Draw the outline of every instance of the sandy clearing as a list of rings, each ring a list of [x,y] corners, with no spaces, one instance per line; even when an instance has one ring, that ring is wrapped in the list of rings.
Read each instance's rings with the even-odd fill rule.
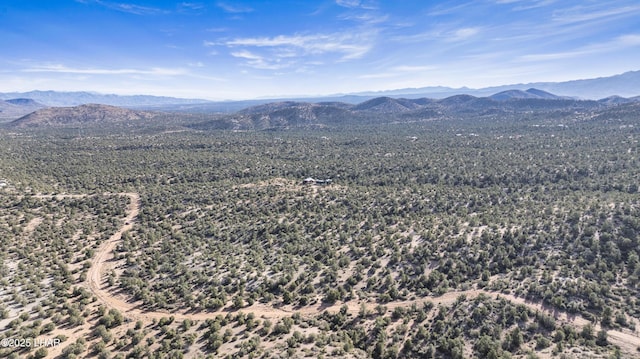
[[[32,219],[31,219],[24,229],[24,234],[27,236],[31,235],[38,225],[40,225],[44,220],[44,218],[40,217],[36,217]]]

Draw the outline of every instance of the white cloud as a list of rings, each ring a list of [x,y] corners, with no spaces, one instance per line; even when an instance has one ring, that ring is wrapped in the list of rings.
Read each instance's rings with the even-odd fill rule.
[[[147,15],[152,14],[167,13],[165,11],[155,8],[140,6],[135,4],[117,3],[119,4],[113,4],[113,8],[120,11],[140,15]]]
[[[243,50],[243,51],[232,52],[231,55],[235,57],[247,59],[252,60],[261,60],[263,59],[262,56],[257,55],[252,53],[248,51]]]
[[[556,0],[542,0],[540,1],[534,2],[530,4],[525,5],[521,5],[514,8],[514,10],[518,10],[518,11],[534,9],[544,7],[556,3]]]
[[[208,32],[224,32],[229,31],[229,29],[224,27],[215,27],[213,28],[209,28],[205,30]]]
[[[393,72],[394,71],[401,72],[417,72],[430,71],[435,69],[438,67],[432,66],[417,66],[401,65],[403,66],[398,66],[392,67]]]
[[[549,61],[570,58],[586,54],[586,51],[569,51],[565,52],[559,52],[538,54],[534,54],[524,55],[520,57],[520,61],[530,62]]]
[[[164,14],[168,13],[168,11],[157,8],[142,6],[136,4],[128,3],[117,3],[108,1],[98,0],[83,0],[85,1],[78,1],[85,4],[95,3],[110,9],[118,11],[123,12],[129,13],[137,15],[149,15]]]
[[[336,4],[340,6],[351,8],[357,7],[360,5],[361,1],[359,0],[336,0]]]
[[[480,32],[480,28],[462,28],[452,32],[448,40],[453,41],[460,41],[465,40],[472,37],[476,35]]]
[[[583,6],[579,6],[559,11],[555,11],[553,14],[553,20],[559,23],[566,24],[581,22],[586,22],[618,17],[623,16],[637,16],[640,12],[640,5],[634,5],[636,6],[616,7],[608,7],[605,9],[594,9],[593,7],[589,8]]]
[[[253,8],[247,6],[232,4],[225,2],[218,2],[216,5],[220,8],[226,12],[231,13],[245,13],[254,11]]]
[[[296,35],[290,36],[282,35],[271,37],[238,38],[225,42],[228,47],[244,47],[275,48],[281,51],[286,50],[287,56],[290,57],[292,52],[300,55],[309,54],[337,53],[342,54],[342,60],[346,60],[360,58],[370,50],[373,46],[372,38],[375,33],[365,34],[342,33],[338,34]]]
[[[346,20],[356,21],[363,24],[370,25],[374,25],[386,22],[390,17],[387,15],[377,15],[370,12],[359,14],[356,15],[352,14],[347,14],[340,16],[341,19]]]
[[[426,31],[426,32],[410,34],[408,33],[394,36],[388,40],[395,43],[413,43],[426,41],[434,39],[440,36],[439,34],[433,31]]]
[[[35,73],[41,72],[46,73],[60,73],[75,74],[98,75],[120,75],[124,74],[143,75],[172,76],[178,76],[188,74],[184,69],[176,68],[177,69],[163,68],[137,69],[111,69],[89,68],[72,68],[58,64],[53,65],[40,65],[28,68],[22,70],[22,72]]]
[[[427,14],[431,16],[436,16],[449,15],[459,13],[464,10],[474,5],[475,2],[465,2],[455,5],[451,4],[451,2],[444,2],[435,6]]]
[[[180,9],[181,8],[195,10],[199,10],[204,8],[205,6],[201,3],[195,3],[183,2],[178,5]]]
[[[385,73],[380,73],[368,74],[360,75],[359,78],[362,79],[374,79],[389,78],[396,77],[398,74],[394,72],[387,72]]]
[[[483,31],[483,28],[477,27],[467,27],[456,29],[442,28],[434,28],[424,32],[411,34],[410,33],[394,36],[390,41],[402,43],[413,43],[429,41],[442,41],[451,42],[464,41],[470,39],[479,34]]]
[[[500,5],[519,4],[512,9],[517,11],[528,10],[542,7],[550,5],[556,2],[558,0],[541,0],[535,1],[513,0],[496,0],[495,3]]]
[[[420,65],[398,65],[400,66],[395,66],[388,69],[389,71],[377,73],[365,74],[358,77],[364,79],[374,79],[391,78],[403,76],[404,77],[408,74],[420,73],[430,71],[437,69],[438,68],[434,66]]]
[[[337,0],[335,1],[338,6],[349,8],[357,8],[373,10],[371,9],[377,9],[377,7],[372,1],[352,0]]]
[[[617,42],[622,45],[635,46],[640,45],[640,34],[626,34],[628,35],[623,35],[617,38]]]
[[[279,59],[273,59],[269,60],[262,56],[251,52],[246,50],[242,50],[240,51],[232,52],[231,55],[237,58],[241,58],[247,60],[245,65],[258,69],[276,70],[286,68],[291,64],[283,62]]]
[[[520,57],[519,60],[527,62],[560,60],[561,59],[573,58],[581,56],[596,54],[609,53],[625,49],[631,47],[640,46],[640,34],[628,34],[619,36],[609,41],[582,47],[569,51],[534,54],[525,55]]]
[[[326,61],[325,55],[338,55],[333,58],[333,62],[342,62],[360,58],[370,51],[373,46],[373,38],[377,32],[367,33],[348,33],[301,35],[280,35],[272,37],[260,37],[238,38],[221,43],[232,49],[231,56],[245,60],[245,65],[255,68],[273,70],[277,69],[294,68],[294,71],[308,71],[308,67],[315,61]]]
[[[181,13],[187,13],[198,14],[203,12],[201,11],[206,8],[204,4],[200,3],[190,2],[182,2],[177,5],[177,11]]]

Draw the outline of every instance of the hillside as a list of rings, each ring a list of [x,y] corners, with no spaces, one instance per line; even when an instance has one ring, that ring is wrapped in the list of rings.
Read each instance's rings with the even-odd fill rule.
[[[250,107],[231,115],[224,116],[218,119],[201,122],[191,127],[202,130],[215,129],[223,129],[246,130],[253,129],[258,130],[273,129],[324,127],[328,125],[346,125],[363,120],[363,116],[356,111],[350,110],[350,105],[339,103],[315,103],[293,102],[278,102]]]
[[[130,110],[112,106],[92,104],[73,107],[54,107],[42,109],[29,114],[11,122],[9,126],[21,128],[26,127],[57,126],[87,124],[100,124],[120,122],[134,121],[153,118],[155,114],[150,112]]]
[[[355,106],[352,110],[359,111],[371,111],[381,113],[393,113],[404,112],[417,109],[423,106],[421,104],[426,104],[430,101],[424,101],[405,99],[396,99],[388,97],[381,97],[366,101]]]

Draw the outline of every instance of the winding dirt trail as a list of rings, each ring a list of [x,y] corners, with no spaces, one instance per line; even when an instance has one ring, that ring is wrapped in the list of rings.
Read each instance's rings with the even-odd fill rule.
[[[96,296],[101,301],[108,307],[114,308],[123,312],[129,312],[133,309],[128,303],[113,296],[106,290],[102,279],[106,272],[107,261],[113,258],[113,250],[122,237],[123,233],[133,228],[133,222],[138,215],[140,207],[140,197],[138,193],[130,193],[120,193],[118,194],[130,197],[130,202],[127,209],[127,215],[124,220],[124,224],[105,242],[100,247],[97,251],[92,260],[92,264],[87,273],[87,281],[90,289]]]
[[[141,303],[132,302],[114,295],[107,288],[104,278],[109,265],[109,261],[113,258],[113,251],[124,232],[131,230],[140,208],[140,196],[136,193],[117,193],[129,197],[131,201],[128,207],[123,226],[104,243],[100,247],[93,258],[92,264],[87,274],[88,287],[107,308],[117,310],[130,319],[148,321],[165,317],[172,316],[177,320],[189,319],[194,320],[207,320],[228,312],[241,313],[252,313],[261,318],[278,319],[291,316],[295,313],[305,316],[317,315],[325,310],[332,313],[338,312],[345,304],[349,313],[358,313],[363,306],[368,311],[373,311],[380,304],[372,301],[353,301],[331,305],[319,304],[297,308],[293,306],[274,307],[259,303],[237,310],[227,307],[215,312],[188,312],[148,311],[141,308]],[[413,300],[387,302],[383,305],[389,310],[399,307],[409,307],[415,304],[420,306],[427,302],[431,302],[435,305],[451,305],[462,295],[469,299],[474,298],[481,294],[494,298],[502,298],[518,304],[522,304],[534,310],[545,312],[553,315],[556,320],[562,323],[567,323],[576,327],[578,331],[585,325],[591,322],[577,315],[572,315],[547,306],[540,302],[527,300],[513,295],[481,290],[451,291],[439,297],[426,297]],[[608,330],[608,338],[610,342],[620,347],[624,352],[637,354],[636,350],[640,345],[640,337],[635,333],[628,331]],[[596,323],[593,328],[597,332],[602,328]]]

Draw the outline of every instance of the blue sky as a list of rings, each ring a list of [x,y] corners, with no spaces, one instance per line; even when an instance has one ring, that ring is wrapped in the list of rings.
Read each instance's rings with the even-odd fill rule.
[[[430,86],[469,87],[475,88],[506,84],[546,81],[559,81],[607,76],[640,69],[640,3],[636,0],[603,1],[537,0],[418,1],[346,0],[238,1],[46,0],[2,0],[0,7],[0,92],[39,90],[82,91],[123,94],[146,94],[219,100],[298,95],[316,95]]]

